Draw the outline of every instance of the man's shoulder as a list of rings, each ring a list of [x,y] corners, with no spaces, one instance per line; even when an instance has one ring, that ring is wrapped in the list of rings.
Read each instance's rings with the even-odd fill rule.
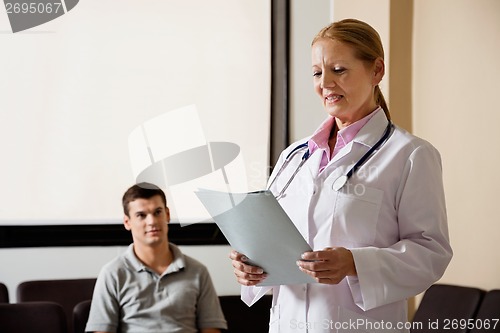
[[[203,263],[196,259],[187,255],[183,254],[186,266],[190,267],[194,269],[201,270],[207,270],[207,268]]]
[[[100,275],[111,276],[115,276],[124,274],[126,272],[131,270],[132,268],[130,264],[127,260],[125,253],[122,253],[108,262],[102,266]]]

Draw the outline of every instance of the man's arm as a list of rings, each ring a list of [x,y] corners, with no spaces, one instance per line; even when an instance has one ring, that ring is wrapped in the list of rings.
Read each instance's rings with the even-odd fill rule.
[[[99,333],[116,332],[119,325],[119,305],[117,300],[116,283],[113,274],[116,269],[106,264],[101,271],[95,285],[88,318],[85,331]]]

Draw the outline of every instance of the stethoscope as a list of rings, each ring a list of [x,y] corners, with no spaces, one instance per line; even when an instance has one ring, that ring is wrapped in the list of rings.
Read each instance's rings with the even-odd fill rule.
[[[360,167],[365,163],[380,146],[389,138],[393,124],[389,121],[387,126],[381,138],[363,155],[347,173],[339,177],[333,182],[332,187],[333,190],[338,191],[344,187],[347,182],[357,170]],[[284,169],[298,152],[303,149],[308,147],[308,142],[305,142],[294,148],[286,157],[284,162],[278,171],[271,183],[269,184],[268,189],[273,185]],[[299,164],[289,179],[280,192],[276,196],[277,201],[283,197],[284,197],[285,192],[301,168],[310,156],[310,152],[308,148],[303,155]]]

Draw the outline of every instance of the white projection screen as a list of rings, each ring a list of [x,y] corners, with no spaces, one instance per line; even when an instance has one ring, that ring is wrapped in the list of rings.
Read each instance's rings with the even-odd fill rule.
[[[121,195],[135,181],[130,162],[128,142],[130,134],[139,126],[174,109],[195,105],[206,142],[229,142],[238,145],[246,171],[246,180],[250,191],[264,188],[268,174],[271,67],[271,2],[261,0],[80,0],[74,8],[50,22],[16,33],[12,32],[7,12],[0,7],[0,143],[2,155],[0,166],[0,225],[94,224],[121,223]],[[164,131],[169,131],[169,145],[181,145],[184,135],[190,135],[191,125],[173,126],[167,124]],[[192,220],[199,218],[193,213]]]

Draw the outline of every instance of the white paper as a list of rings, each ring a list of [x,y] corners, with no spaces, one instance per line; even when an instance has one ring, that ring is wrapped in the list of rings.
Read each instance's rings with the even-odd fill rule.
[[[296,263],[304,252],[312,250],[270,191],[263,191],[247,193],[229,193],[200,189],[196,194],[212,217],[233,248],[237,251],[246,255],[254,265],[262,267],[268,276],[259,286],[267,286],[310,283],[316,282],[312,277],[300,271]]]

